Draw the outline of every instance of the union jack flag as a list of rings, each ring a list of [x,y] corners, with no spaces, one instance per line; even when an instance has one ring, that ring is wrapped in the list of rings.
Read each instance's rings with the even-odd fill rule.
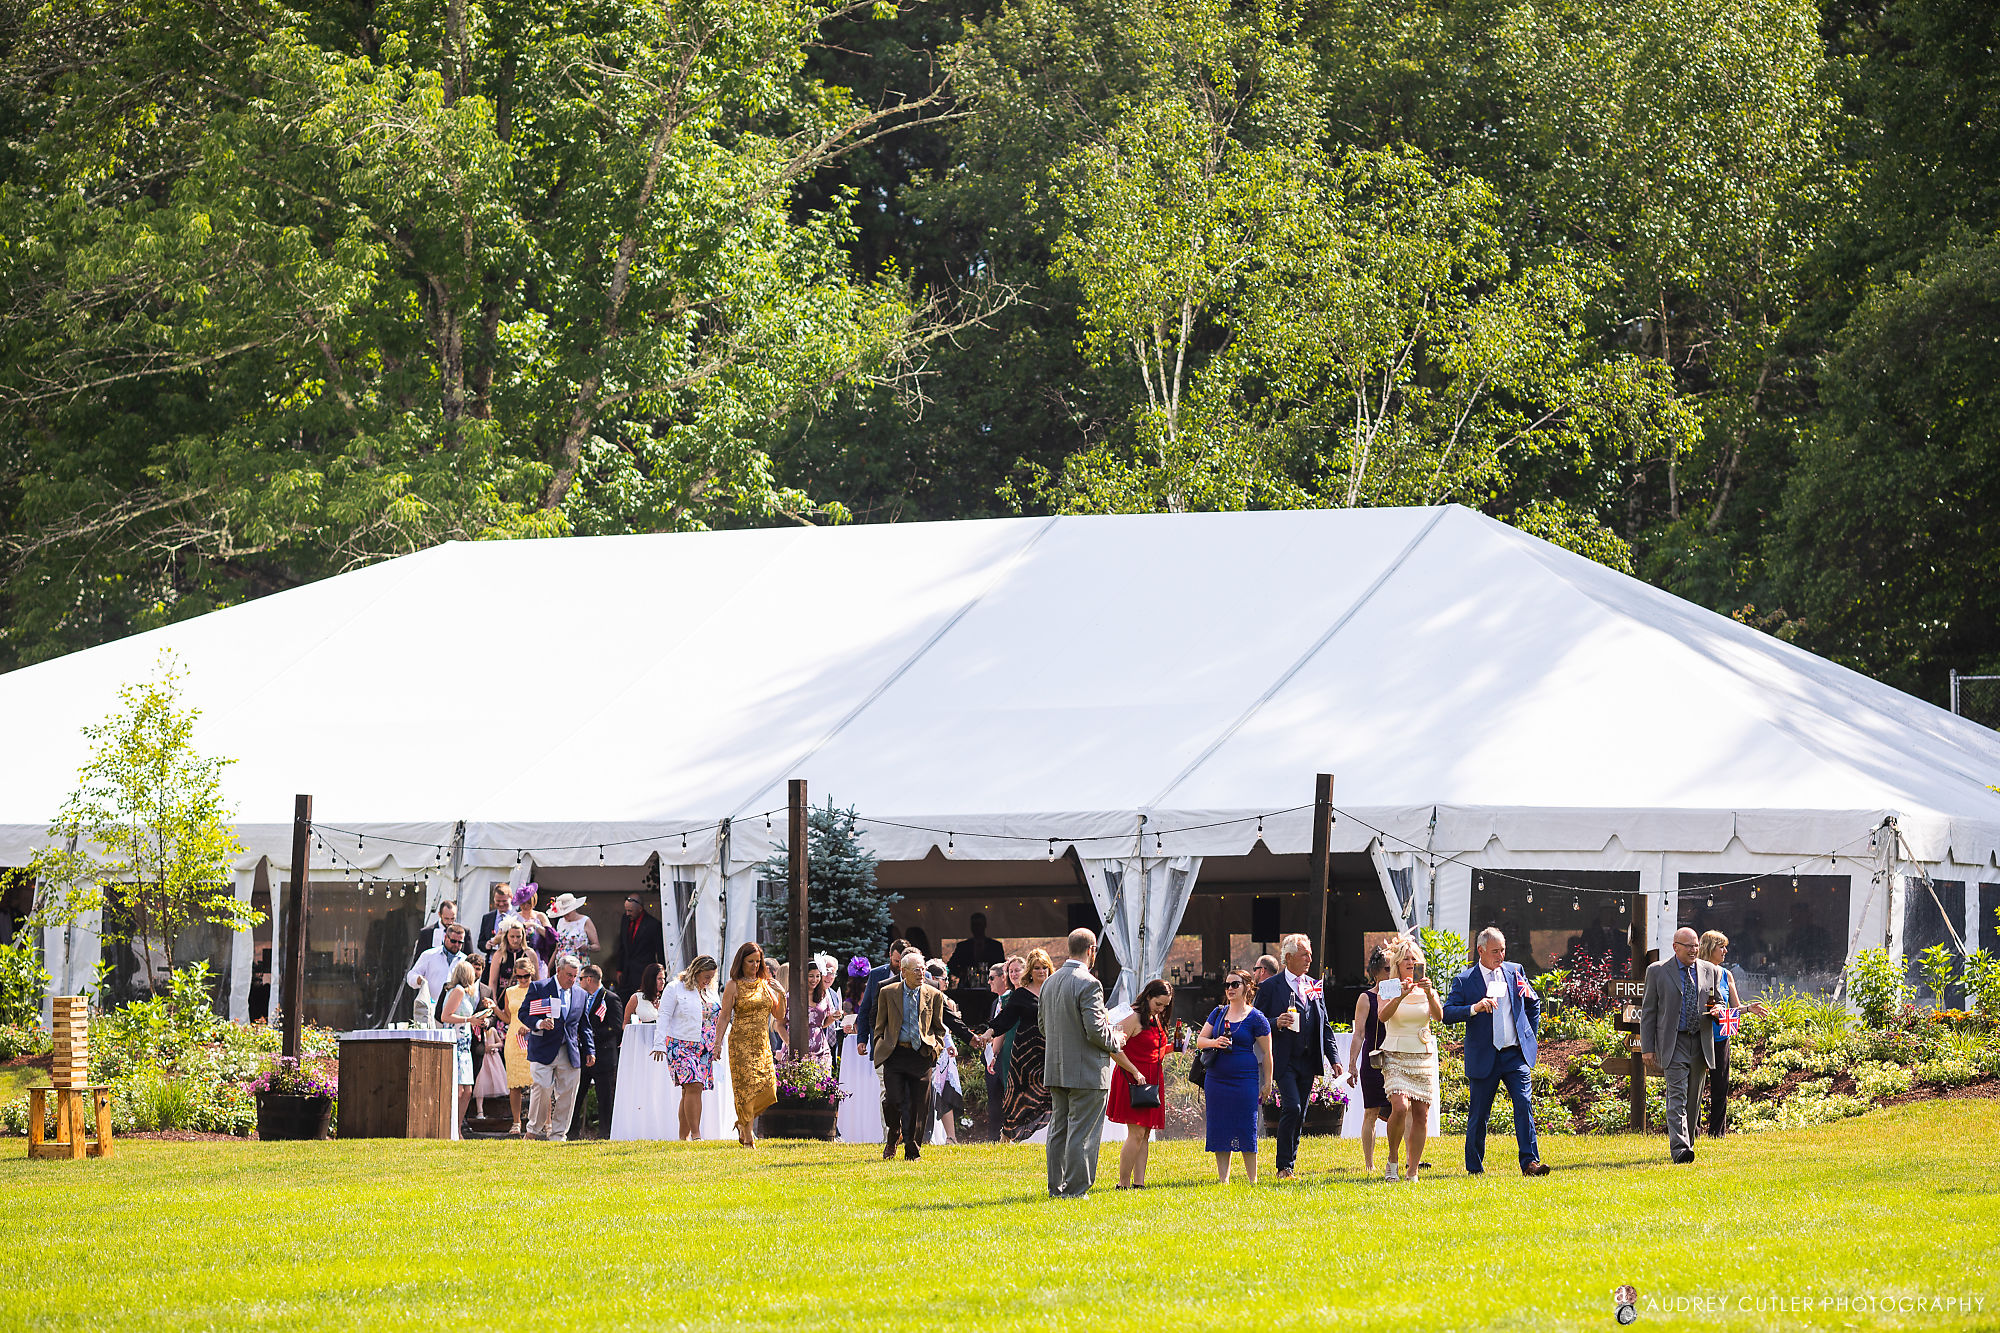
[[[1302,980],[1302,993],[1307,1000],[1318,1000],[1322,998],[1323,992],[1323,982],[1307,977]]]
[[[1736,1036],[1739,1030],[1743,1009],[1739,1007],[1726,1007],[1717,1017],[1719,1033],[1721,1037],[1728,1038]]]

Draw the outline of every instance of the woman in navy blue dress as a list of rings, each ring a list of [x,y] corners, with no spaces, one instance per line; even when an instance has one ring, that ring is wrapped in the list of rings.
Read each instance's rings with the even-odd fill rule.
[[[1232,1152],[1241,1155],[1249,1183],[1255,1184],[1259,1103],[1270,1095],[1274,1079],[1270,1022],[1251,1004],[1255,991],[1250,973],[1239,969],[1226,975],[1224,986],[1226,1004],[1213,1010],[1196,1041],[1198,1049],[1211,1052],[1204,1087],[1207,1150],[1215,1155],[1219,1182],[1229,1184]]]

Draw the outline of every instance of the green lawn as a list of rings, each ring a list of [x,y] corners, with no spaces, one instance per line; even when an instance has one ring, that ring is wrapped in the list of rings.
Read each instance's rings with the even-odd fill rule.
[[[1464,1176],[1455,1139],[1434,1144],[1435,1178],[1407,1188],[1362,1178],[1357,1143],[1307,1140],[1301,1181],[1218,1188],[1197,1142],[1156,1145],[1151,1190],[1116,1193],[1114,1150],[1103,1159],[1110,1178],[1086,1201],[1047,1201],[1040,1149],[987,1146],[931,1149],[921,1163],[882,1162],[874,1151],[821,1145],[422,1143],[378,1141],[293,1145],[127,1142],[112,1162],[26,1162],[19,1140],[0,1140],[0,1327],[552,1330],[665,1327],[1082,1329],[1287,1328],[1614,1328],[1610,1290],[1627,1281],[1641,1290],[1640,1327],[2000,1327],[2000,1101],[1908,1105],[1821,1127],[1703,1144],[1695,1167],[1668,1167],[1660,1137],[1545,1139],[1551,1177],[1527,1181],[1511,1170],[1511,1140],[1496,1144],[1483,1180]],[[1983,1299],[1972,1311],[1756,1311],[1757,1299]],[[1663,1313],[1646,1300],[1720,1297],[1720,1312]]]

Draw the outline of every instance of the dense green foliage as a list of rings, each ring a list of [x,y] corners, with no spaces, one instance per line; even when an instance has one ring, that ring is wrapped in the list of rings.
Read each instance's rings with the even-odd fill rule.
[[[1462,502],[1934,698],[1947,668],[2000,670],[1994,538],[2000,384],[1991,329],[2000,307],[2000,15],[1979,0],[1330,0],[1170,0],[1137,9],[1096,0],[399,0],[383,3],[19,0],[0,8],[0,420],[0,667],[22,663],[442,540],[753,524],[1081,512]]]

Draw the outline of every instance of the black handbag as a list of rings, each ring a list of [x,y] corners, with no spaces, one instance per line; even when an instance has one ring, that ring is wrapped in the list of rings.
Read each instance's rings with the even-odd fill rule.
[[[1192,1086],[1204,1089],[1208,1065],[1214,1054],[1213,1049],[1204,1049],[1197,1052],[1196,1057],[1191,1064],[1188,1080]],[[1214,1021],[1218,1009],[1210,1015],[1210,1024]],[[1226,1017],[1222,1023],[1226,1027]]]
[[[1131,1084],[1129,1099],[1129,1106],[1134,1109],[1156,1109],[1162,1106],[1161,1088],[1158,1084],[1144,1083]]]

